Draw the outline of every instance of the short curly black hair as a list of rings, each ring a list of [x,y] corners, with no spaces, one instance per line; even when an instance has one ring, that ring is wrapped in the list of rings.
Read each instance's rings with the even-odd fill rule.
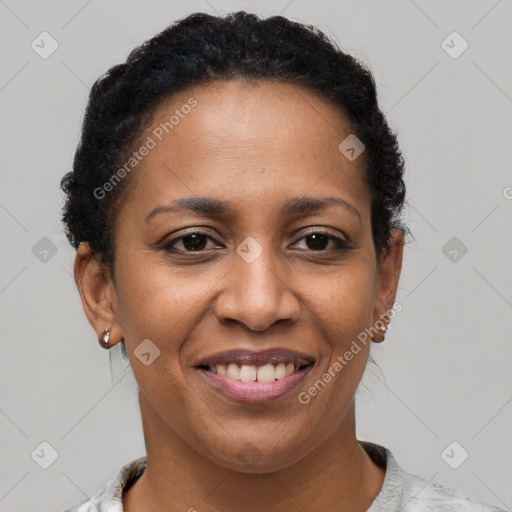
[[[62,178],[60,185],[66,196],[62,216],[67,238],[76,250],[82,240],[89,242],[92,250],[114,275],[114,223],[119,204],[134,175],[120,181],[104,200],[93,192],[103,186],[127,158],[161,102],[176,93],[196,85],[205,85],[214,80],[246,79],[277,80],[301,86],[321,94],[348,116],[352,131],[364,145],[365,179],[372,196],[371,211],[372,235],[377,257],[388,247],[392,228],[408,231],[401,218],[405,198],[404,161],[397,141],[377,103],[376,88],[372,73],[358,60],[344,52],[316,27],[291,21],[281,15],[263,19],[254,14],[240,11],[217,17],[204,13],[194,13],[179,20],[132,51],[125,62],[114,66],[96,81],[91,90],[82,126],[81,137],[73,162],[73,169]]]

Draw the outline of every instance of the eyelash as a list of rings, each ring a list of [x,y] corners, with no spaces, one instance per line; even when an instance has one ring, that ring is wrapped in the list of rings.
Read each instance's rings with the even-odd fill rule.
[[[354,248],[346,241],[332,235],[325,231],[313,231],[304,234],[296,243],[311,235],[323,235],[337,246],[333,249],[314,250],[312,249],[308,250],[308,253],[323,254],[327,254],[335,252],[340,252],[352,250]],[[200,231],[193,231],[186,234],[166,242],[162,248],[167,251],[182,254],[200,254],[205,252],[205,249],[197,251],[176,249],[172,246],[181,240],[191,235],[203,235],[219,244],[222,244],[214,237],[208,233]]]

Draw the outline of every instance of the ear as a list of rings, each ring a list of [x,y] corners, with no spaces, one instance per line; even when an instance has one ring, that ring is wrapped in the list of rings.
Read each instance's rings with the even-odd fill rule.
[[[384,340],[385,333],[380,330],[380,326],[384,322],[386,326],[389,324],[389,318],[385,315],[394,305],[402,264],[404,241],[404,236],[402,231],[398,229],[393,229],[391,233],[388,249],[381,255],[379,267],[376,280],[377,282],[375,303],[372,326],[377,326],[378,334],[374,337],[374,341],[379,342]]]
[[[100,261],[97,255],[92,252],[88,242],[81,242],[76,253],[74,265],[74,276],[84,311],[99,340],[103,337],[102,333],[105,328],[110,330],[109,348],[122,340],[123,334],[117,319],[117,305],[113,279],[110,273]],[[100,346],[105,348],[101,341]]]

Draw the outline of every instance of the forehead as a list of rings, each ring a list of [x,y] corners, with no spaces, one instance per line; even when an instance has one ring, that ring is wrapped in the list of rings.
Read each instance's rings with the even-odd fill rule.
[[[184,149],[188,158],[195,156],[205,157],[204,152],[233,156],[244,151],[252,151],[260,157],[273,158],[287,151],[287,157],[310,157],[313,149],[315,156],[336,154],[338,139],[342,140],[352,132],[347,118],[341,110],[317,94],[302,87],[277,81],[248,81],[239,79],[221,82],[214,82],[205,86],[192,88],[161,103],[156,111],[150,130],[160,143],[160,135],[173,145],[177,156]],[[195,105],[192,109],[188,107],[193,101]]]
[[[141,139],[139,146],[151,140],[150,149],[137,165],[130,195],[151,210],[158,202],[186,196],[216,197],[225,200],[237,198],[258,202],[265,201],[266,206],[287,196],[314,195],[333,195],[337,191],[345,193],[345,197],[364,202],[368,194],[364,179],[364,154],[353,162],[347,159],[339,148],[340,143],[351,134],[351,126],[343,112],[320,95],[295,85],[274,81],[230,80],[187,89],[162,102],[155,111],[150,125]]]

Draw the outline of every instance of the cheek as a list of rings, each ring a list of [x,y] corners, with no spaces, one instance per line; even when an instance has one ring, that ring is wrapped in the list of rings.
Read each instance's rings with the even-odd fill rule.
[[[319,364],[319,370],[315,380],[300,390],[299,401],[309,412],[311,418],[322,418],[321,424],[315,426],[315,436],[331,436],[343,422],[353,403],[356,392],[367,364],[370,347],[370,338],[363,341],[357,338],[371,324],[374,300],[374,269],[362,260],[343,267],[322,279],[316,279],[318,285],[307,292],[309,310],[319,317],[314,320],[322,335],[317,337],[322,347],[322,358]]]
[[[330,341],[333,349],[342,350],[344,346],[368,327],[372,321],[374,304],[375,288],[374,274],[375,269],[362,259],[341,267],[335,272],[327,272],[323,278],[310,280],[304,293],[304,299],[308,308],[316,314],[325,328],[325,334]]]
[[[178,369],[182,346],[186,345],[187,340],[200,324],[208,308],[208,298],[225,273],[218,269],[206,269],[201,271],[196,267],[190,266],[180,269],[169,264],[150,255],[145,257],[133,258],[127,261],[120,262],[117,274],[118,318],[124,334],[126,345],[133,351],[144,339],[150,339],[159,347],[162,360],[167,368]]]
[[[373,316],[375,288],[375,270],[370,260],[356,259],[351,264],[341,267],[336,273],[332,273],[318,281],[318,285],[307,292],[309,309],[318,317],[317,324],[323,334],[324,356],[320,366],[323,373],[322,380],[331,391],[322,394],[323,398],[319,402],[329,409],[338,410],[337,404],[347,403],[355,393],[367,363],[371,340],[365,331],[371,324]],[[314,394],[316,390],[310,390]],[[321,382],[318,387],[322,387]]]
[[[167,404],[168,412],[160,411],[165,415],[185,406],[190,398],[189,393],[183,393],[185,384],[180,362],[180,350],[197,323],[202,299],[215,282],[204,275],[190,271],[186,274],[171,270],[169,266],[161,263],[155,264],[155,258],[141,256],[123,260],[119,263],[116,274],[116,286],[118,297],[118,318],[123,331],[131,366],[138,385],[144,396],[152,404],[151,409],[158,410],[160,404]],[[145,342],[149,349],[151,359],[158,354],[148,366],[136,355],[142,353],[138,348],[144,340],[150,340],[158,348],[159,352]],[[169,396],[173,397],[171,407],[169,403]]]

